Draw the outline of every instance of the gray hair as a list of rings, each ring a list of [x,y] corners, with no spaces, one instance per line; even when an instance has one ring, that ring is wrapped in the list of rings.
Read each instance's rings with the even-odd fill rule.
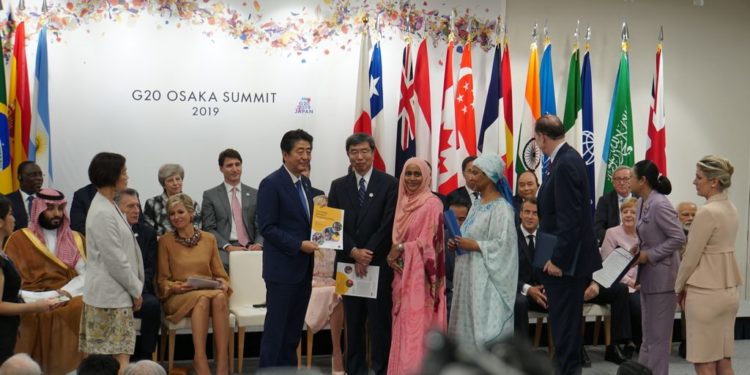
[[[158,173],[158,180],[161,186],[164,187],[166,179],[175,175],[179,175],[181,179],[184,179],[184,169],[178,164],[164,164],[159,168]]]
[[[632,168],[631,166],[621,165],[622,166],[618,166],[613,172],[612,175],[613,175],[622,170],[628,170],[629,174],[632,174]]]
[[[18,353],[7,359],[0,367],[0,375],[41,375],[42,373],[40,366],[26,353]]]
[[[136,189],[128,188],[126,189],[115,193],[114,199],[115,203],[119,205],[120,202],[123,196],[123,195],[127,195],[132,196],[139,200],[139,195]]]
[[[708,180],[716,179],[719,183],[719,190],[723,191],[731,186],[731,178],[734,172],[734,168],[730,161],[723,157],[715,155],[706,155],[697,164],[697,168],[702,171]]]
[[[350,147],[354,146],[354,145],[362,143],[367,142],[373,152],[375,149],[375,142],[373,137],[366,133],[355,133],[347,137],[345,145],[348,154]]]
[[[157,363],[150,360],[142,360],[137,362],[128,364],[124,371],[124,375],[166,375],[166,372],[162,366]]]

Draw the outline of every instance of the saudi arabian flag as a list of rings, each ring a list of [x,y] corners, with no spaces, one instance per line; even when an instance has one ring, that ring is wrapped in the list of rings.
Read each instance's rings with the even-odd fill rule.
[[[582,91],[580,73],[580,54],[577,44],[573,50],[570,60],[565,107],[563,122],[565,130],[565,136],[567,143],[583,154],[580,148],[580,113],[582,109]]]
[[[604,178],[604,194],[613,190],[612,177],[614,170],[620,166],[634,166],[634,152],[633,129],[629,74],[629,65],[627,51],[627,43],[623,43],[623,47],[612,100],[607,133],[605,140],[603,154],[603,160],[606,166],[606,170]]]

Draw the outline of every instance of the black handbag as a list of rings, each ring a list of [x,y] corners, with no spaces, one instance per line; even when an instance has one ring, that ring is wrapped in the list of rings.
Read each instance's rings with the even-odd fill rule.
[[[652,375],[652,371],[644,365],[636,361],[632,360],[629,360],[622,363],[618,368],[616,375]]]

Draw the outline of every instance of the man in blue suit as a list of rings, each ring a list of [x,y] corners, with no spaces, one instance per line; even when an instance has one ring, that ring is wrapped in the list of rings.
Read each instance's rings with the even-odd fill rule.
[[[546,291],[550,324],[556,351],[556,375],[581,374],[581,320],[584,291],[594,271],[601,268],[601,257],[598,250],[589,203],[588,179],[585,164],[579,153],[565,142],[565,130],[558,116],[546,115],[539,118],[535,125],[535,142],[544,154],[550,158],[551,165],[538,193],[538,215],[540,219],[539,231],[556,236],[551,258],[544,266],[541,281]]]
[[[283,166],[263,179],[259,185],[257,204],[258,221],[261,233],[265,240],[263,255],[263,277],[266,283],[267,295],[266,299],[267,309],[260,351],[260,368],[273,367],[296,366],[296,347],[300,340],[306,311],[311,293],[313,264],[313,253],[318,247],[317,243],[307,240],[310,236],[313,196],[309,179],[302,174],[310,165],[313,137],[302,129],[286,132],[281,141]]]

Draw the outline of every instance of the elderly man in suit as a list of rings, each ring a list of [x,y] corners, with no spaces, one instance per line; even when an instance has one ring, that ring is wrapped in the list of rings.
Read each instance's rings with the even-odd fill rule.
[[[302,174],[310,165],[313,137],[302,129],[286,132],[281,141],[283,166],[263,179],[260,184],[258,194],[258,222],[264,238],[263,267],[263,276],[266,286],[267,310],[260,350],[260,367],[296,366],[296,347],[300,339],[312,287],[313,254],[318,248],[317,244],[308,240],[310,236],[313,195],[309,179]]]
[[[344,221],[344,251],[337,252],[337,261],[355,264],[357,274],[366,274],[368,266],[379,266],[379,275],[377,299],[343,296],[347,325],[347,374],[357,375],[368,373],[366,345],[367,332],[369,332],[369,344],[372,369],[377,374],[387,373],[391,334],[391,317],[392,299],[391,295],[392,269],[386,264],[386,258],[391,247],[391,236],[397,196],[398,182],[395,178],[373,168],[373,159],[375,144],[372,137],[363,133],[355,133],[346,139],[346,151],[353,171],[331,183],[328,206],[345,210]]]
[[[544,154],[550,158],[551,165],[538,193],[538,212],[540,220],[539,231],[555,236],[556,240],[549,260],[545,263],[541,280],[546,292],[549,309],[549,317],[554,343],[557,348],[556,357],[556,374],[581,374],[581,320],[584,291],[593,272],[601,268],[601,260],[593,228],[593,222],[589,208],[588,181],[585,164],[579,153],[565,142],[563,124],[556,115],[544,115],[538,119],[535,125],[535,142]]]
[[[41,190],[44,180],[44,176],[39,166],[34,161],[22,161],[17,168],[17,174],[20,185],[19,189],[7,195],[7,198],[11,201],[13,213],[15,220],[15,224],[14,231],[28,226],[29,220],[29,216],[32,204],[35,194]]]
[[[224,181],[219,185],[204,192],[201,209],[203,217],[203,230],[210,232],[215,236],[220,252],[220,256],[224,266],[228,271],[229,259],[229,252],[233,251],[256,250],[262,250],[262,240],[256,221],[257,190],[241,182],[242,170],[242,156],[235,150],[230,148],[220,152],[218,160],[219,168],[224,177]]]
[[[624,200],[631,197],[630,181],[631,168],[627,166],[619,166],[613,173],[612,178],[614,190],[601,196],[598,201],[596,206],[594,226],[599,246],[601,246],[607,229],[614,227],[620,224],[620,212],[619,208]]]

